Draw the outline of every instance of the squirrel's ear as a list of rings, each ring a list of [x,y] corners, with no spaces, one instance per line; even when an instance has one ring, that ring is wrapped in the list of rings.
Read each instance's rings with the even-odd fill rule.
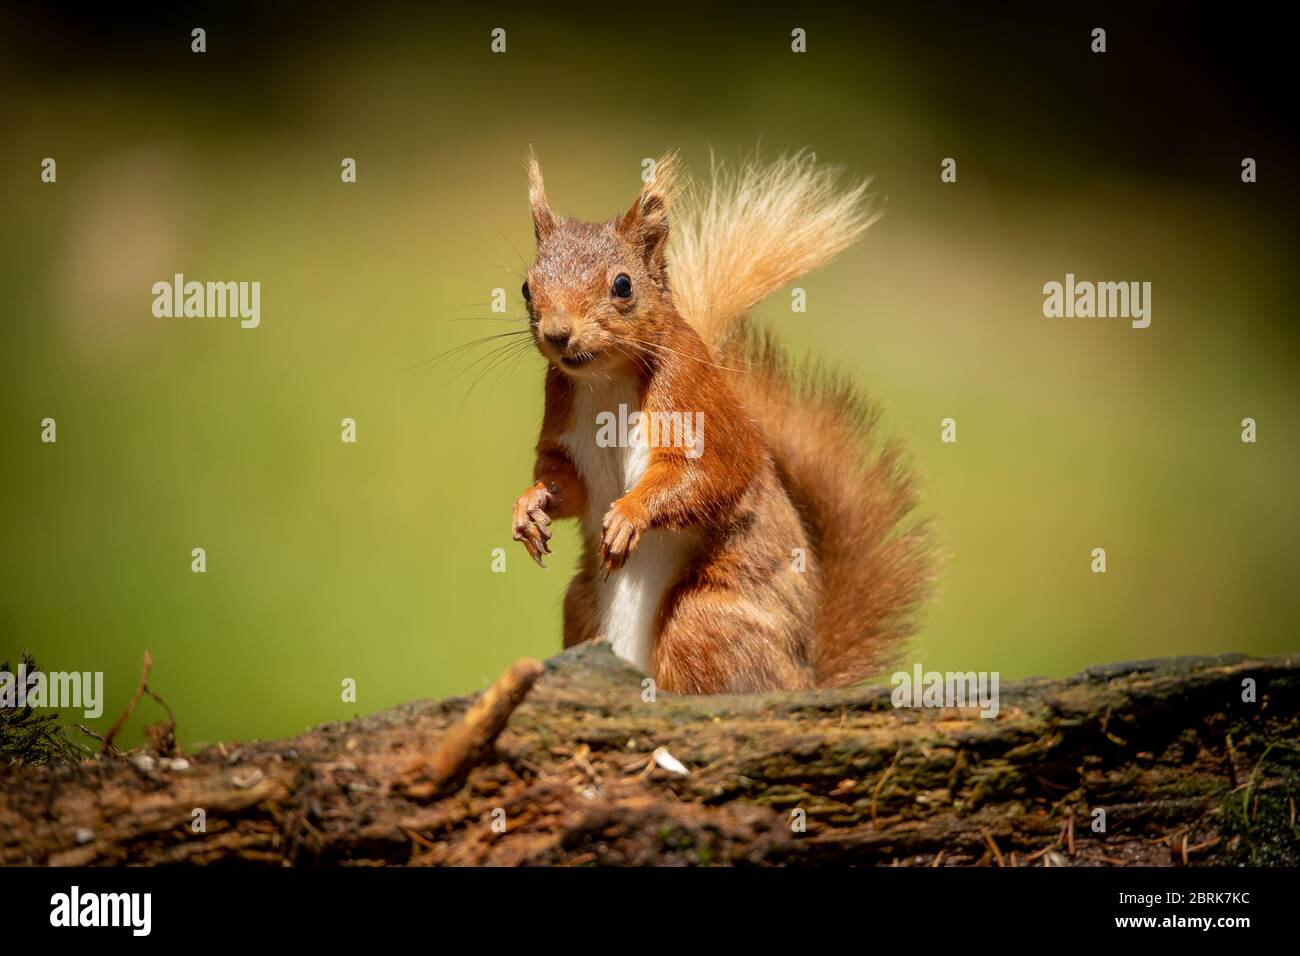
[[[655,163],[652,175],[631,207],[615,224],[615,230],[642,248],[647,263],[654,269],[663,269],[669,233],[668,210],[676,191],[677,154],[671,151]]]
[[[541,169],[534,152],[530,149],[528,160],[529,184],[529,194],[536,238],[539,243],[548,236],[556,227],[556,220],[547,201]]]

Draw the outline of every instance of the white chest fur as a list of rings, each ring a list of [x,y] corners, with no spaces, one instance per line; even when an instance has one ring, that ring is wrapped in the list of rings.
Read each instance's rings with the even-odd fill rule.
[[[575,383],[573,425],[563,440],[587,488],[588,506],[581,523],[587,539],[599,542],[603,517],[613,502],[639,483],[649,463],[650,451],[643,429],[636,427],[612,430],[626,441],[609,442],[608,415],[626,421],[627,414],[640,411],[635,383],[583,383]],[[610,642],[615,653],[649,674],[656,616],[661,602],[683,567],[688,545],[685,535],[655,529],[643,535],[637,549],[622,568],[602,581],[603,572],[597,575],[599,635]]]

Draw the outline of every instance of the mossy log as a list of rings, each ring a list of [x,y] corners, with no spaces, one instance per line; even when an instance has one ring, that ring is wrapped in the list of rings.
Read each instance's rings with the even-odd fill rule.
[[[1296,802],[1300,787],[1300,658],[1181,658],[1101,666],[1065,680],[1033,679],[1002,687],[999,715],[984,719],[971,709],[895,709],[888,686],[762,695],[646,698],[642,676],[600,646],[581,646],[545,662],[520,662],[483,696],[407,705],[354,721],[321,726],[286,741],[216,746],[178,761],[145,753],[104,756],[70,765],[0,768],[0,862],[8,864],[591,864],[1203,865],[1300,863]]]

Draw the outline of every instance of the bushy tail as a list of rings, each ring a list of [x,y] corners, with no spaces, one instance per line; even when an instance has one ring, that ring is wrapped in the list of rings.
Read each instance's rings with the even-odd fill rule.
[[[915,616],[933,580],[933,553],[925,524],[912,520],[916,477],[897,441],[882,442],[875,433],[880,411],[844,377],[819,366],[795,368],[772,335],[758,332],[747,324],[748,311],[776,288],[825,263],[850,244],[876,217],[865,204],[866,182],[844,192],[835,188],[836,171],[817,166],[802,153],[765,167],[750,165],[728,175],[715,170],[712,190],[689,198],[674,222],[679,235],[670,269],[674,294],[679,310],[713,347],[763,430],[786,491],[798,509],[813,546],[822,581],[822,600],[814,637],[815,671],[819,687],[842,686],[887,668],[915,629]]]
[[[767,164],[749,162],[733,170],[714,163],[711,182],[688,189],[672,210],[671,273],[674,299],[679,311],[714,349],[722,352],[754,306],[784,284],[820,267],[850,245],[879,217],[866,202],[869,179],[848,190],[837,189],[838,169],[817,165],[813,154],[803,151]]]
[[[933,553],[926,524],[911,516],[916,499],[915,476],[899,440],[882,441],[876,434],[880,408],[863,396],[847,378],[815,364],[796,369],[771,334],[748,331],[725,351],[723,363],[746,371],[730,373],[763,430],[784,487],[800,513],[821,572],[822,598],[814,638],[814,667],[818,686],[835,687],[856,681],[890,667],[915,629],[915,617],[933,580]]]

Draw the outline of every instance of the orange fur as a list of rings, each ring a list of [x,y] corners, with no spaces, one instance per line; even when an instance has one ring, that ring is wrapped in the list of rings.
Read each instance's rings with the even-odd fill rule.
[[[669,156],[626,213],[602,225],[570,221],[552,212],[535,159],[530,161],[530,195],[539,254],[528,275],[530,328],[549,365],[533,486],[515,503],[514,535],[540,563],[550,549],[550,521],[574,517],[584,526],[584,555],[564,604],[565,644],[603,638],[650,670],[664,690],[697,693],[841,685],[882,667],[909,632],[930,577],[924,526],[904,524],[912,505],[912,479],[895,446],[877,448],[870,433],[877,415],[844,381],[822,373],[799,376],[769,339],[748,329],[746,310],[776,286],[830,258],[871,221],[858,205],[864,191],[836,193],[824,172],[798,157],[724,181],[684,225],[689,242],[669,260],[669,208],[676,189],[676,162]],[[592,438],[600,415],[629,402],[645,415],[700,414],[704,425],[702,450],[666,443],[611,449]],[[685,288],[693,315],[682,316],[675,295]]]

